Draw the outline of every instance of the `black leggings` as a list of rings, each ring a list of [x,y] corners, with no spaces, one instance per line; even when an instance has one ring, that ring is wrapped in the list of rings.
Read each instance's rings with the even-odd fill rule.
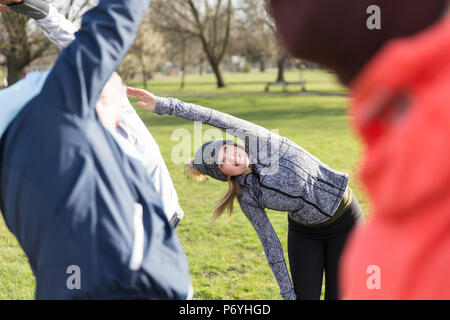
[[[353,196],[352,202],[349,208],[335,221],[329,225],[318,227],[310,227],[289,221],[288,244],[288,252],[290,268],[295,292],[298,300],[317,300],[321,298],[322,282],[325,271],[325,300],[338,300],[339,285],[338,280],[339,271],[338,270],[339,260],[348,236],[354,225],[364,220],[361,208],[356,198]]]

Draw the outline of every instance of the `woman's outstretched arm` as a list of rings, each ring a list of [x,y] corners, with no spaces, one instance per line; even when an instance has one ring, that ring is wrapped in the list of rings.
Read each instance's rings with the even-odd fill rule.
[[[265,128],[245,120],[215,110],[190,103],[186,103],[174,98],[165,98],[156,96],[145,90],[132,88],[128,88],[128,94],[135,96],[141,100],[137,105],[160,115],[174,115],[188,120],[201,122],[220,129],[231,135],[239,138],[243,140],[245,144],[252,143],[251,139],[279,139],[278,135],[273,133]]]

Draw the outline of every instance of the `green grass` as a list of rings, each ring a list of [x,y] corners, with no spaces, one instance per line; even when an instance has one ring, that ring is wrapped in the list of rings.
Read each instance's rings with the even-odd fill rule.
[[[33,299],[34,295],[34,287],[35,283],[33,275],[29,266],[28,261],[23,251],[18,244],[15,238],[7,229],[2,218],[0,218],[0,300],[7,299]]]
[[[217,89],[215,78],[213,74],[200,75],[187,75],[185,81],[185,88],[181,90],[180,85],[181,81],[180,77],[168,77],[155,80],[151,82],[149,88],[159,94],[166,94],[170,95],[177,94],[207,94],[207,95],[236,93],[243,94],[263,94],[268,81],[272,82],[276,80],[276,74],[272,72],[257,73],[231,73],[225,74],[226,87],[221,89]],[[306,90],[313,92],[322,92],[345,93],[346,89],[335,80],[335,75],[326,71],[320,70],[304,70],[302,75],[297,71],[293,71],[285,72],[285,81],[297,82],[302,80],[306,81]],[[287,88],[287,92],[297,92],[301,90],[301,86],[293,85]],[[271,93],[283,92],[283,88],[279,86],[269,88]],[[140,86],[141,82],[135,81],[130,84]]]
[[[233,215],[228,222],[225,216],[212,224],[206,224],[211,217],[214,204],[226,192],[226,184],[215,181],[208,181],[200,184],[188,180],[184,177],[182,164],[175,164],[171,159],[172,149],[181,141],[172,141],[171,135],[175,129],[187,129],[193,137],[194,126],[192,122],[168,116],[160,116],[140,109],[138,112],[154,136],[166,161],[178,193],[180,203],[186,213],[177,230],[188,258],[196,299],[280,299],[279,289],[265,258],[260,242],[251,226],[237,206]],[[349,173],[351,184],[365,211],[369,210],[368,205],[355,176],[360,148],[360,144],[350,128],[347,113],[348,98],[338,96],[302,96],[294,93],[290,87],[291,94],[274,93],[257,95],[263,91],[265,82],[275,79],[275,73],[226,74],[227,89],[216,89],[212,75],[187,77],[185,90],[179,90],[179,78],[165,78],[152,81],[148,88],[157,95],[177,95],[188,94],[183,100],[214,108],[248,120],[271,129],[279,129],[280,134],[293,140],[332,167]],[[25,256],[14,238],[0,221],[0,299],[32,299],[34,294],[34,280]],[[308,71],[305,77],[312,79],[308,91],[315,87],[317,91],[345,93],[345,89],[337,84],[332,74],[321,71]],[[286,213],[267,211],[284,248],[286,257],[287,224]],[[295,78],[296,73],[289,73],[288,77]],[[203,133],[211,127],[203,126]]]

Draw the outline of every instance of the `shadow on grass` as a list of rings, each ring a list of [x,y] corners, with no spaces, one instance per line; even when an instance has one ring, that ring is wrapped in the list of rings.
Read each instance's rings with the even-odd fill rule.
[[[251,119],[251,121],[269,121],[285,119],[303,119],[319,117],[322,118],[330,118],[343,117],[347,115],[346,110],[343,108],[338,107],[332,108],[323,108],[317,105],[313,106],[299,108],[298,110],[292,110],[292,107],[288,110],[267,110],[257,111],[259,110],[234,113],[232,114],[235,116],[242,119]]]
[[[286,108],[280,107],[278,110],[275,106],[271,109],[262,109],[258,110],[256,106],[254,110],[249,111],[235,112],[230,112],[229,114],[238,118],[255,123],[262,122],[267,122],[275,120],[286,120],[299,119],[304,120],[310,118],[321,118],[325,121],[340,117],[346,117],[347,113],[346,109],[341,107],[323,107],[318,104],[313,104],[306,106],[302,106],[297,109],[294,107],[290,106]],[[161,116],[149,113],[145,111],[140,111],[139,114],[144,122],[151,127],[168,126],[181,126],[188,122],[192,122],[192,121],[173,116]]]

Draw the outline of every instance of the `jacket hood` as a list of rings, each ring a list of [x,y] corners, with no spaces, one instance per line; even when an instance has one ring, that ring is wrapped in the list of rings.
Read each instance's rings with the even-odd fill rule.
[[[49,72],[33,72],[28,74],[26,78],[5,89],[0,90],[0,139],[10,124],[24,107],[35,97],[40,93]]]

